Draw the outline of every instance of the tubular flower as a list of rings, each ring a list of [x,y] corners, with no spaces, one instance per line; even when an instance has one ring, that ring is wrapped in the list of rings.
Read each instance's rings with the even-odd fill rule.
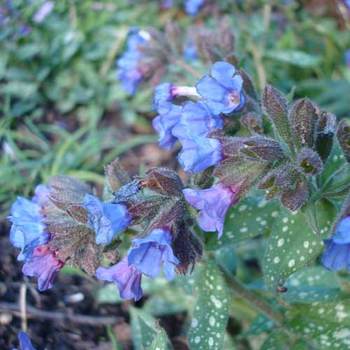
[[[146,237],[134,239],[132,242],[132,246],[128,254],[128,259],[129,265],[133,265],[141,272],[149,277],[154,278],[159,275],[161,267],[163,270],[166,278],[170,280],[174,278],[176,265],[179,263],[178,259],[174,256],[171,244],[171,234],[167,230],[161,229],[153,229]]]
[[[329,239],[325,241],[325,249],[322,258],[322,262],[325,267],[331,270],[336,271],[343,269],[346,269],[350,271],[350,217],[344,217],[338,224],[336,228],[335,234]]]
[[[189,204],[200,211],[198,219],[199,226],[205,231],[211,232],[217,230],[219,239],[222,236],[223,232],[225,217],[226,213],[230,206],[234,204],[237,200],[237,190],[233,187],[227,187],[220,183],[208,189],[201,190],[185,189],[183,191],[185,198]]]
[[[49,235],[46,230],[41,212],[41,205],[47,196],[47,191],[45,186],[40,185],[36,188],[34,197],[30,200],[19,196],[12,206],[9,218],[12,224],[10,232],[10,240],[13,246],[22,250],[18,256],[18,260],[22,261],[30,258],[36,246],[47,243]]]
[[[181,139],[182,149],[178,157],[179,162],[184,170],[190,172],[196,173],[204,170],[211,166],[218,164],[222,159],[221,145],[218,140],[201,136],[197,136],[192,138],[193,139],[187,138]]]
[[[94,229],[96,236],[96,244],[108,244],[119,234],[125,230],[131,221],[131,217],[125,205],[122,204],[106,203],[101,202],[98,198],[87,193],[84,198],[84,205],[87,210],[89,225]]]
[[[150,40],[150,36],[148,32],[136,29],[132,29],[129,33],[127,43],[127,48],[123,55],[117,60],[117,65],[118,69],[117,72],[118,78],[121,82],[125,90],[130,94],[134,94],[138,86],[143,80],[143,74],[140,68],[140,63],[144,55],[142,51],[142,48],[147,46],[147,44]]]
[[[163,102],[158,106],[158,111],[159,115],[155,118],[154,118],[152,123],[154,129],[158,132],[159,136],[159,144],[162,148],[166,149],[170,149],[173,147],[177,140],[172,133],[173,127],[178,123],[181,116],[181,112],[182,108],[169,102]]]
[[[24,275],[32,277],[36,277],[38,280],[38,287],[39,291],[43,291],[48,289],[52,287],[55,279],[59,271],[63,267],[64,263],[59,260],[55,257],[55,253],[46,245],[36,246],[31,257],[31,258],[27,260],[23,266],[22,271]]]
[[[142,274],[133,265],[129,265],[127,257],[126,257],[115,265],[109,268],[99,267],[96,272],[96,277],[101,280],[112,282],[116,284],[119,290],[121,298],[126,300],[133,299],[136,301],[142,297],[143,293],[141,286],[141,280]]]
[[[197,84],[197,91],[214,114],[221,114],[219,113],[229,114],[233,112],[238,111],[242,108],[245,102],[245,98],[243,92],[243,79],[236,71],[235,67],[227,62],[219,61],[214,64],[211,69],[210,75],[205,75]]]

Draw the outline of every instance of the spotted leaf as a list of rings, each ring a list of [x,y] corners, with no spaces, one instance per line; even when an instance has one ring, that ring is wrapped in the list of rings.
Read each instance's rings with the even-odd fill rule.
[[[286,283],[287,292],[282,295],[283,299],[291,303],[309,303],[321,301],[327,302],[342,298],[342,293],[337,276],[332,272],[327,270],[320,266],[314,266],[296,272],[290,276]]]
[[[314,344],[314,348],[325,350],[330,349],[346,350],[350,348],[350,300],[345,300],[341,302],[323,303],[325,302],[315,302],[310,305],[299,305],[293,307],[288,316],[290,319],[288,326],[292,331],[298,333],[304,337],[304,339],[308,339]]]
[[[189,342],[191,349],[202,350],[207,350],[223,349],[226,324],[227,324],[229,313],[229,293],[224,278],[213,260],[209,260],[199,275],[195,284],[198,286],[198,297],[193,311],[192,320],[188,335]]]
[[[248,197],[235,206],[230,209],[227,214],[226,217],[223,236],[220,240],[213,236],[209,237],[207,248],[217,249],[226,245],[231,245],[240,241],[261,235],[266,235],[270,233],[272,224],[275,221],[279,214],[279,205],[277,201],[272,201],[268,202],[264,199],[255,195],[254,197]]]
[[[313,262],[317,256],[321,253],[323,246],[322,238],[311,230],[305,215],[300,211],[292,213],[282,208],[280,215],[275,222],[272,229],[272,233],[268,242],[263,263],[264,274],[266,283],[269,288],[274,289],[283,284],[288,276],[305,266]]]

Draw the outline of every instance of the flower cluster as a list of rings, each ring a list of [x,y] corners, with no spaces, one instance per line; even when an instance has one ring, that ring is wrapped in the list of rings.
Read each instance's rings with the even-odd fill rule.
[[[142,275],[152,278],[159,276],[162,272],[167,280],[172,280],[175,276],[176,270],[186,272],[189,263],[193,264],[201,252],[200,244],[185,225],[184,220],[187,214],[184,210],[181,181],[176,174],[167,170],[156,169],[149,171],[145,178],[133,181],[125,185],[116,192],[114,203],[123,203],[128,209],[134,223],[143,222],[147,219],[147,228],[143,230],[140,236],[132,240],[131,246],[126,255],[121,261],[110,267],[99,267],[96,272],[97,279],[113,282],[117,285],[121,298],[139,300],[143,294],[141,285]],[[187,247],[183,248],[179,245],[181,241],[187,243]]]
[[[151,278],[157,277],[162,269],[166,278],[171,281],[175,276],[175,267],[179,264],[179,260],[175,257],[171,246],[172,238],[170,232],[166,229],[154,229],[146,236],[142,238],[137,238],[132,241],[132,245],[126,257],[122,259],[119,263],[109,268],[99,267],[96,272],[97,279],[113,282],[115,282],[120,292],[120,296],[124,299],[130,299],[139,300],[143,294],[141,286],[141,278],[143,274]]]
[[[63,262],[58,259],[54,250],[50,249],[48,243],[51,237],[44,222],[43,209],[48,199],[49,190],[46,186],[38,185],[35,191],[35,196],[30,200],[20,197],[13,204],[11,210],[11,214],[9,218],[12,223],[10,234],[10,241],[16,247],[22,249],[17,259],[25,262],[22,270],[25,275],[30,276],[34,276],[38,278],[38,290],[44,290],[50,288],[56,275],[63,265]]]
[[[240,111],[244,105],[245,97],[243,90],[243,80],[241,76],[232,65],[226,62],[216,62],[213,66],[209,75],[205,75],[197,84],[196,87],[186,87],[165,83],[158,86],[155,91],[154,106],[159,115],[153,120],[153,126],[158,133],[160,146],[167,149],[171,148],[178,140],[182,146],[178,159],[185,171],[194,172],[200,172],[211,166],[218,164],[222,159],[222,150],[220,142],[216,138],[209,137],[212,131],[224,128],[223,116]],[[180,96],[190,98],[187,102],[180,104],[175,103],[176,98]]]
[[[42,291],[52,287],[56,275],[65,264],[78,266],[91,275],[96,275],[99,280],[114,281],[118,287],[122,298],[139,300],[142,296],[141,281],[142,274],[154,279],[162,272],[168,280],[174,279],[176,271],[183,272],[201,256],[201,244],[190,230],[186,221],[189,215],[184,204],[183,185],[176,173],[163,169],[153,169],[147,173],[145,177],[132,180],[114,192],[114,199],[110,202],[103,202],[93,194],[88,186],[69,177],[53,177],[48,184],[38,186],[32,199],[18,198],[12,206],[10,218],[11,224],[10,240],[14,246],[21,249],[19,260],[24,260],[23,273],[29,276],[35,276],[38,280],[38,289]],[[128,253],[121,261],[109,268],[100,267],[104,254],[114,250],[112,242],[122,234],[126,229],[140,224],[144,227],[139,236],[133,239]]]
[[[131,29],[128,35],[127,44],[127,49],[123,54],[117,61],[117,65],[118,69],[117,72],[118,78],[121,82],[125,90],[130,94],[134,94],[138,86],[142,81],[144,77],[143,67],[142,67],[141,63],[144,56],[143,49],[148,45],[151,38],[150,34],[147,31],[135,29]]]

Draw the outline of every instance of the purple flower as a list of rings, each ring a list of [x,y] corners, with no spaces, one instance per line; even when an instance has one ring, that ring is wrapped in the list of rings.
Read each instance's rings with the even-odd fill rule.
[[[196,136],[192,138],[188,138],[180,139],[182,145],[182,149],[178,156],[178,160],[185,171],[196,173],[204,170],[211,166],[218,164],[222,158],[221,145],[218,140],[201,136]]]
[[[39,23],[43,22],[43,21],[52,11],[54,7],[54,2],[50,1],[45,1],[47,2],[44,2],[35,14],[34,13],[33,20],[34,22]]]
[[[236,70],[234,66],[226,62],[219,61],[214,64],[211,69],[210,75],[205,75],[197,84],[197,90],[213,113],[218,114],[222,113],[227,114],[240,110],[244,106],[245,99],[242,88],[243,86],[243,78],[238,74],[236,74]]]
[[[136,29],[132,29],[129,33],[127,41],[127,49],[121,57],[117,61],[117,65],[118,69],[117,72],[118,78],[121,82],[125,90],[130,94],[134,94],[138,86],[143,79],[143,74],[140,68],[140,63],[144,56],[142,49],[148,45],[146,44],[150,41],[150,36],[148,32]]]
[[[112,282],[116,283],[120,293],[121,298],[126,300],[133,299],[136,301],[142,297],[143,293],[141,286],[141,280],[142,274],[133,266],[128,264],[126,256],[125,258],[115,265],[109,268],[99,267],[96,272],[96,277],[101,280]]]
[[[161,7],[165,9],[169,9],[174,6],[173,0],[162,0]]]
[[[198,15],[197,14],[203,5],[204,4],[204,0],[185,0],[185,9],[186,13],[192,16]]]
[[[213,115],[207,106],[203,103],[199,102],[195,102],[189,101],[184,104],[181,115],[181,118],[172,130],[172,134],[180,140],[185,139],[190,139],[194,138],[198,136],[207,136],[209,132],[215,129],[223,129],[223,122],[221,117]]]
[[[142,238],[134,239],[132,242],[132,246],[128,254],[128,260],[129,264],[135,266],[137,270],[150,277],[154,278],[159,275],[161,267],[163,270],[166,278],[170,280],[174,278],[176,265],[180,262],[178,260],[174,255],[171,246],[172,239],[170,232],[164,229],[155,229],[146,236]]]
[[[108,244],[119,234],[125,230],[132,220],[126,206],[122,204],[106,203],[101,202],[98,198],[87,193],[84,198],[84,205],[88,212],[88,221],[90,226],[94,229],[96,236],[96,244]]]
[[[325,241],[325,249],[322,258],[322,262],[325,267],[331,270],[336,271],[343,269],[350,270],[350,217],[346,217],[341,220],[338,224],[336,228],[335,234],[329,239]]]
[[[46,230],[41,213],[41,204],[47,196],[43,193],[45,186],[40,185],[36,188],[34,197],[30,200],[19,196],[12,206],[9,218],[12,224],[10,232],[10,240],[13,246],[22,249],[17,259],[21,261],[30,258],[36,246],[47,243],[49,235]]]
[[[19,350],[36,350],[33,346],[30,340],[30,339],[26,333],[21,331],[21,332],[18,333],[19,345]]]
[[[22,271],[24,275],[38,278],[38,287],[39,291],[43,291],[48,289],[52,287],[55,279],[59,271],[63,267],[64,263],[59,260],[55,257],[55,253],[46,245],[42,245],[36,247],[33,252],[32,256],[27,260],[23,266]]]
[[[227,211],[237,200],[236,189],[232,187],[227,187],[220,183],[208,189],[201,190],[185,189],[183,191],[185,198],[189,204],[200,211],[198,219],[199,226],[205,231],[210,232],[217,231],[219,239],[222,236],[223,232],[225,217]]]
[[[152,123],[153,127],[159,135],[159,146],[165,149],[169,149],[173,147],[177,140],[172,133],[173,127],[178,123],[181,116],[182,107],[173,104],[169,102],[163,102],[158,104],[158,111],[159,115],[155,118],[154,118]]]

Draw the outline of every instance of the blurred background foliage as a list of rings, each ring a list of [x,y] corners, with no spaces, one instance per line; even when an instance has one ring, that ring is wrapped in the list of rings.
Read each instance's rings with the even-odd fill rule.
[[[45,181],[52,175],[61,174],[73,175],[95,186],[101,191],[104,182],[103,167],[116,157],[121,157],[122,162],[131,173],[137,173],[152,165],[177,166],[171,154],[158,150],[151,126],[153,115],[151,99],[153,86],[144,83],[133,97],[126,94],[117,80],[115,61],[123,52],[126,37],[130,27],[155,27],[162,30],[168,21],[175,21],[184,32],[190,27],[216,28],[220,16],[226,15],[235,33],[235,53],[243,67],[251,74],[260,91],[267,81],[293,97],[308,96],[340,118],[349,117],[350,69],[345,60],[345,51],[350,48],[350,16],[342,1],[285,1],[275,0],[217,1],[213,13],[204,12],[195,17],[189,17],[183,12],[183,1],[175,1],[171,9],[163,9],[161,1],[103,0],[61,0],[54,2],[54,9],[39,23],[33,19],[44,1],[36,0],[4,0],[0,7],[0,194],[1,220],[6,218],[10,204],[17,195],[30,196],[35,185]],[[205,264],[198,266],[191,278],[180,277],[170,284],[161,279],[144,285],[145,294],[150,295],[141,308],[131,308],[130,319],[135,349],[150,349],[167,342],[154,317],[176,315],[181,321],[185,312],[195,312],[199,318],[210,312],[205,308],[196,312],[192,291],[195,280],[209,274],[215,275],[215,265]],[[218,243],[215,237],[208,239],[207,245],[217,250],[212,256],[224,270],[232,272],[259,293],[265,294],[261,274],[263,240],[256,239],[246,242],[240,234],[232,240],[228,231],[222,242]],[[247,303],[236,297],[229,305],[224,305],[234,317],[229,319],[229,334],[239,334],[237,340],[242,348],[265,349],[284,349],[283,334],[272,331],[274,324],[258,313]],[[340,287],[326,271],[313,267],[294,277],[294,285],[302,284],[303,289],[289,296],[288,302],[329,301],[326,295],[337,298]],[[113,285],[103,286],[91,281],[97,303],[121,304],[120,300]],[[183,73],[181,67],[170,66],[164,81],[194,82],[192,78]],[[273,221],[262,230],[256,222],[243,237],[270,235]],[[311,278],[327,274],[326,292],[316,293],[321,287]],[[207,71],[209,65],[196,61],[188,63],[201,73]],[[298,329],[295,320],[306,309],[293,309],[294,317],[288,327]],[[116,350],[121,348],[114,332],[108,328],[107,333]],[[232,338],[226,335],[224,349],[235,349]],[[236,233],[240,228],[240,212],[235,212]],[[67,268],[62,273],[67,276],[83,274]],[[273,219],[274,206],[261,213]],[[298,341],[294,349],[310,349],[302,341]],[[208,305],[204,291],[199,305]],[[261,335],[267,333],[271,334],[264,344]],[[194,345],[197,335],[194,330],[190,336]],[[310,314],[311,321],[317,323],[317,316]],[[153,343],[151,348],[149,341],[151,331]],[[300,300],[300,292],[308,294]]]
[[[98,174],[107,160],[145,142],[155,141],[151,138],[137,134],[151,134],[150,122],[152,115],[151,104],[152,86],[144,84],[134,97],[127,96],[116,79],[115,59],[123,52],[125,39],[129,28],[134,26],[163,28],[167,22],[174,21],[184,30],[190,26],[197,27],[216,28],[220,15],[227,15],[236,36],[235,53],[240,60],[240,64],[251,74],[260,90],[267,80],[292,96],[310,96],[324,108],[336,113],[340,117],[346,116],[350,89],[350,74],[344,58],[344,53],[350,46],[350,39],[348,31],[349,19],[344,12],[344,5],[331,1],[218,1],[215,14],[211,15],[204,13],[194,18],[184,15],[182,1],[177,1],[171,9],[163,9],[161,1],[134,1],[124,0],[82,1],[64,0],[56,2],[52,11],[40,22],[35,21],[35,15],[44,1],[13,0],[3,2],[0,26],[0,84],[1,114],[0,135],[2,148],[0,185],[0,201],[6,209],[18,191],[28,194],[35,183],[43,181],[49,176],[58,173],[80,172],[78,176],[99,183]],[[183,76],[179,67],[173,66],[164,80],[176,81],[176,75]],[[199,62],[191,62],[202,73],[208,68]],[[133,134],[128,137],[127,145],[115,147],[129,133]]]

